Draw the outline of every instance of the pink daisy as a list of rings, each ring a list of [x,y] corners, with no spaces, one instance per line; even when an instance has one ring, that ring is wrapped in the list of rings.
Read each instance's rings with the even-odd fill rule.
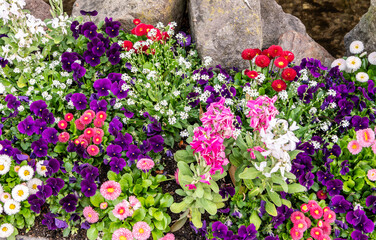
[[[93,120],[95,117],[95,112],[92,110],[87,110],[83,113],[85,114],[89,114]]]
[[[310,210],[310,212],[311,216],[315,219],[320,219],[322,217],[323,213],[323,209],[318,205],[314,207]]]
[[[135,211],[140,208],[141,208],[141,202],[134,196],[130,196],[129,199],[130,206],[132,207],[134,211]]]
[[[112,236],[112,240],[133,240],[133,235],[131,231],[127,229],[123,228],[121,228],[116,230],[115,230]]]
[[[368,177],[370,181],[376,181],[376,169],[370,169],[367,174],[367,178]]]
[[[99,150],[98,146],[94,145],[89,145],[91,146],[88,146],[87,150],[88,154],[92,156],[96,156],[99,152]]]
[[[104,135],[104,131],[102,129],[98,128],[94,128],[95,135],[98,135],[102,137],[102,139]]]
[[[319,239],[319,236],[320,238],[323,234],[323,231],[318,227],[313,227],[310,232],[311,236],[315,239]]]
[[[64,119],[68,122],[69,122],[73,120],[73,114],[71,113],[67,113],[64,117]]]
[[[321,235],[318,239],[319,240],[331,240],[330,236],[329,236],[325,234]]]
[[[95,134],[93,138],[93,143],[98,145],[99,144],[102,142],[102,137],[99,135]]]
[[[0,194],[0,201],[4,203],[9,200],[11,200],[11,195],[9,193],[3,192],[5,193]]]
[[[100,192],[103,197],[108,200],[114,200],[118,198],[120,196],[121,192],[121,187],[119,183],[114,181],[106,181],[101,185]]]
[[[332,229],[329,223],[325,222],[324,222],[322,227],[321,228],[323,232],[323,234],[330,235]]]
[[[92,118],[91,115],[87,114],[83,114],[80,119],[82,123],[86,125],[91,123],[92,122]]]
[[[328,207],[324,207],[323,210],[324,213],[330,210],[330,208]]]
[[[324,223],[324,221],[323,220],[319,220],[317,224],[318,227],[321,228],[323,227]]]
[[[95,119],[93,123],[94,123],[94,126],[99,128],[103,126],[104,125],[104,121],[98,120],[100,119]]]
[[[308,204],[302,204],[301,206],[301,210],[304,214],[305,213],[309,211]]]
[[[158,240],[175,240],[175,236],[171,233],[166,234],[164,237],[163,237]]]
[[[94,136],[95,133],[93,128],[87,128],[86,130],[85,128],[84,135],[85,137],[90,139],[90,138]]]
[[[59,134],[58,138],[59,142],[65,143],[65,142],[69,141],[70,136],[68,132],[63,132]]]
[[[336,219],[336,215],[333,211],[329,210],[329,211],[324,212],[324,220],[328,223],[333,223]]]
[[[361,152],[362,148],[359,143],[360,142],[358,142],[355,140],[349,142],[347,147],[351,154],[355,155]]]
[[[146,171],[148,171],[154,167],[154,165],[155,165],[153,160],[148,158],[140,158],[142,159],[138,160],[137,165],[136,165],[138,169],[139,169],[145,172]]]
[[[86,220],[90,223],[96,223],[98,221],[99,217],[99,215],[92,207],[88,206],[83,209],[83,214]]]
[[[310,219],[311,218],[305,217],[304,219],[307,224],[307,229],[309,229],[311,227],[312,223]]]
[[[66,121],[64,120],[60,120],[58,123],[58,127],[61,129],[66,129],[68,125]]]
[[[310,211],[313,207],[318,206],[318,203],[314,200],[309,200],[308,203],[308,207]]]
[[[295,225],[298,221],[303,220],[304,220],[305,217],[303,213],[298,211],[297,211],[291,214],[291,220]]]
[[[107,114],[103,111],[99,111],[96,115],[96,119],[98,119],[100,121],[104,122],[106,120],[107,116]]]
[[[133,236],[136,240],[146,240],[150,237],[151,229],[149,225],[145,222],[139,221],[141,222],[137,222],[133,227],[133,232],[132,230]]]
[[[107,209],[108,205],[108,203],[106,202],[102,202],[100,205],[100,209],[105,210],[103,209]]]
[[[303,235],[303,232],[299,231],[300,230],[295,227],[294,227],[290,230],[290,234],[293,240],[297,240],[302,239]]]
[[[79,139],[79,144],[80,144],[85,148],[87,148],[89,144],[87,140],[84,138],[79,138],[78,141]]]
[[[85,124],[81,122],[81,120],[80,119],[76,119],[75,122],[76,128],[79,130],[84,130],[85,128]]]
[[[360,146],[363,147],[367,147],[371,146],[374,142],[375,138],[375,134],[372,129],[368,128],[367,129],[359,130],[356,133],[357,141],[358,141]]]
[[[308,226],[307,225],[306,221],[304,219],[300,219],[302,220],[299,220],[294,223],[294,227],[297,228],[298,231],[302,232],[306,231]]]
[[[127,201],[123,201],[119,203],[118,203],[112,211],[114,216],[120,220],[123,220],[132,215],[129,210],[130,206],[128,202]]]

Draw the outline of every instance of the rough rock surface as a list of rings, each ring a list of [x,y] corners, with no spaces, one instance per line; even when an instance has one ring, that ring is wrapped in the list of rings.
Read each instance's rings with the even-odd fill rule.
[[[147,24],[151,24],[155,25],[159,22],[166,24],[173,21],[180,23],[184,14],[186,7],[186,0],[94,0],[77,0],[74,4],[72,14],[74,16],[80,16],[80,10],[92,11],[97,9],[98,13],[97,17],[92,17],[93,21],[98,22],[105,19],[105,17],[112,17],[113,19],[121,22],[124,29],[130,31],[134,26],[133,19],[137,18]]]
[[[43,20],[47,18],[51,18],[51,14],[50,11],[51,7],[46,3],[42,0],[26,0],[26,6],[23,8],[29,10],[32,15]]]
[[[304,34],[306,33],[306,29],[303,23],[296,17],[290,14],[285,13],[280,5],[274,0],[260,0],[261,11],[262,23],[263,47],[264,49],[272,45],[276,45],[278,42],[281,34],[291,31],[293,31]]]
[[[331,54],[320,45],[312,39],[309,35],[305,33],[301,33],[293,31],[289,31],[281,35],[278,43],[283,49],[288,50],[294,53],[295,57],[295,63],[298,65],[303,58],[315,58],[320,60],[322,64],[326,66],[330,66],[333,61],[335,60]]]
[[[199,53],[201,57],[209,56],[213,58],[213,65],[219,64],[227,68],[234,67],[238,67],[242,68],[247,67],[249,63],[241,58],[241,52],[246,48],[260,48],[262,45],[262,24],[260,14],[260,4],[258,0],[250,0],[246,1],[240,0],[235,1],[231,0],[190,0],[188,5],[191,31]]]
[[[344,40],[346,48],[348,52],[346,52],[350,55],[349,49],[350,43],[356,40],[359,40],[363,42],[365,46],[365,51],[369,52],[376,51],[376,0],[374,0],[370,3],[372,4],[369,9],[367,13],[363,15],[359,22],[350,32],[346,34]]]

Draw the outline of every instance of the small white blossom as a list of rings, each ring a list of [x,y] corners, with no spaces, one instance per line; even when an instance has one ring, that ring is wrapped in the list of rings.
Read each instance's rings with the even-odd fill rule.
[[[184,109],[185,112],[189,112],[191,109],[191,107],[189,106],[185,106]]]
[[[345,128],[349,126],[351,124],[346,120],[342,120],[340,124],[341,124],[341,126]]]
[[[286,100],[288,99],[288,95],[286,90],[282,90],[282,91],[278,93],[278,95],[280,99],[285,101]]]
[[[135,103],[133,99],[128,99],[127,102],[128,105],[134,105]]]
[[[177,97],[179,94],[180,96],[180,91],[176,90],[173,92],[173,95]]]
[[[180,132],[180,136],[184,138],[185,137],[189,137],[189,133],[186,129]]]
[[[334,135],[331,137],[331,138],[333,142],[333,143],[337,143],[338,139],[338,136]]]
[[[172,116],[174,114],[173,110],[169,109],[167,112],[168,117],[169,116]]]
[[[162,100],[160,104],[163,106],[167,106],[167,104],[168,104],[166,100]]]
[[[174,117],[169,117],[168,120],[169,124],[172,125],[176,123],[176,118]]]
[[[182,120],[183,120],[187,119],[189,115],[188,114],[187,112],[180,112],[180,116]]]
[[[312,115],[316,113],[317,112],[317,108],[313,107],[309,110],[310,115],[311,114]]]

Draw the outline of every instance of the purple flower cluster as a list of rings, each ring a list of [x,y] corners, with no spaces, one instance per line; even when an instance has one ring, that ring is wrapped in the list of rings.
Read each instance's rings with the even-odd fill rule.
[[[128,95],[128,91],[130,90],[123,90],[123,85],[126,84],[123,80],[117,78],[118,75],[115,73],[113,73],[108,76],[108,78],[100,79],[96,80],[93,85],[94,88],[97,92],[97,96],[99,97],[104,96],[108,96],[109,94],[109,89],[118,99],[122,99],[127,97]]]
[[[257,232],[256,228],[254,224],[251,224],[247,227],[243,225],[238,229],[238,234],[234,234],[233,231],[229,230],[227,226],[221,222],[217,221],[212,224],[212,229],[214,238],[213,239],[217,240],[219,237],[219,239],[230,240],[236,239],[243,240],[252,240],[256,239]]]
[[[86,197],[90,197],[95,195],[97,188],[97,184],[94,182],[96,181],[99,175],[99,169],[87,163],[84,163],[78,167],[76,166],[75,171],[82,176],[83,180],[81,182],[81,190]]]
[[[277,216],[273,216],[272,223],[274,224],[274,228],[277,229],[284,221],[288,220],[293,212],[293,209],[288,208],[286,205],[281,205],[283,206],[277,207]]]
[[[6,103],[7,101],[7,107],[10,109],[14,109],[16,110],[21,104],[21,102],[17,100],[17,98],[11,94],[8,94],[5,98]]]
[[[352,225],[356,231],[355,230],[352,234],[352,238],[355,239],[363,239],[362,232],[366,233],[370,233],[373,232],[375,226],[373,221],[367,217],[367,216],[363,210],[357,209],[358,210],[351,211],[346,214],[346,221]]]

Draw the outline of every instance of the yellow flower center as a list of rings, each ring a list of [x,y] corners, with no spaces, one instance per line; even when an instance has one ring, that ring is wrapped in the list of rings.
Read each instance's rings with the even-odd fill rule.
[[[358,148],[357,147],[356,144],[353,144],[352,147],[354,149]]]
[[[4,195],[4,199],[8,199],[9,196],[8,195]]]
[[[283,66],[284,64],[281,60],[278,64],[279,66]]]
[[[90,219],[92,216],[92,214],[89,213],[88,216]]]
[[[114,188],[109,188],[107,190],[109,193],[113,193],[114,192]]]
[[[3,227],[2,230],[4,232],[8,231],[8,228],[7,227]]]
[[[144,229],[142,228],[140,228],[139,231],[139,233],[142,233],[140,234],[144,233]]]
[[[364,132],[365,141],[368,141],[368,136],[367,132]]]
[[[33,190],[37,189],[37,184],[33,184],[32,187],[32,189],[35,189]]]
[[[119,214],[123,214],[124,213],[124,209],[120,209],[119,212]]]
[[[4,170],[5,166],[4,165],[0,165],[0,171]]]
[[[45,166],[41,166],[41,170],[43,171],[47,170]]]
[[[26,176],[30,175],[30,172],[27,170],[24,171],[24,176]]]
[[[23,190],[19,190],[17,194],[19,195],[17,196],[23,196],[24,195],[24,191]]]
[[[119,239],[120,240],[126,240],[128,239],[124,236],[120,236]]]
[[[350,63],[353,65],[355,65],[356,61],[354,60]]]
[[[17,207],[16,206],[15,204],[10,204],[9,208],[13,210]]]
[[[315,210],[315,214],[319,214],[319,210]]]
[[[300,216],[296,216],[296,220],[300,220],[302,218]]]
[[[299,225],[298,223],[298,228],[304,228],[304,226],[301,222]]]

